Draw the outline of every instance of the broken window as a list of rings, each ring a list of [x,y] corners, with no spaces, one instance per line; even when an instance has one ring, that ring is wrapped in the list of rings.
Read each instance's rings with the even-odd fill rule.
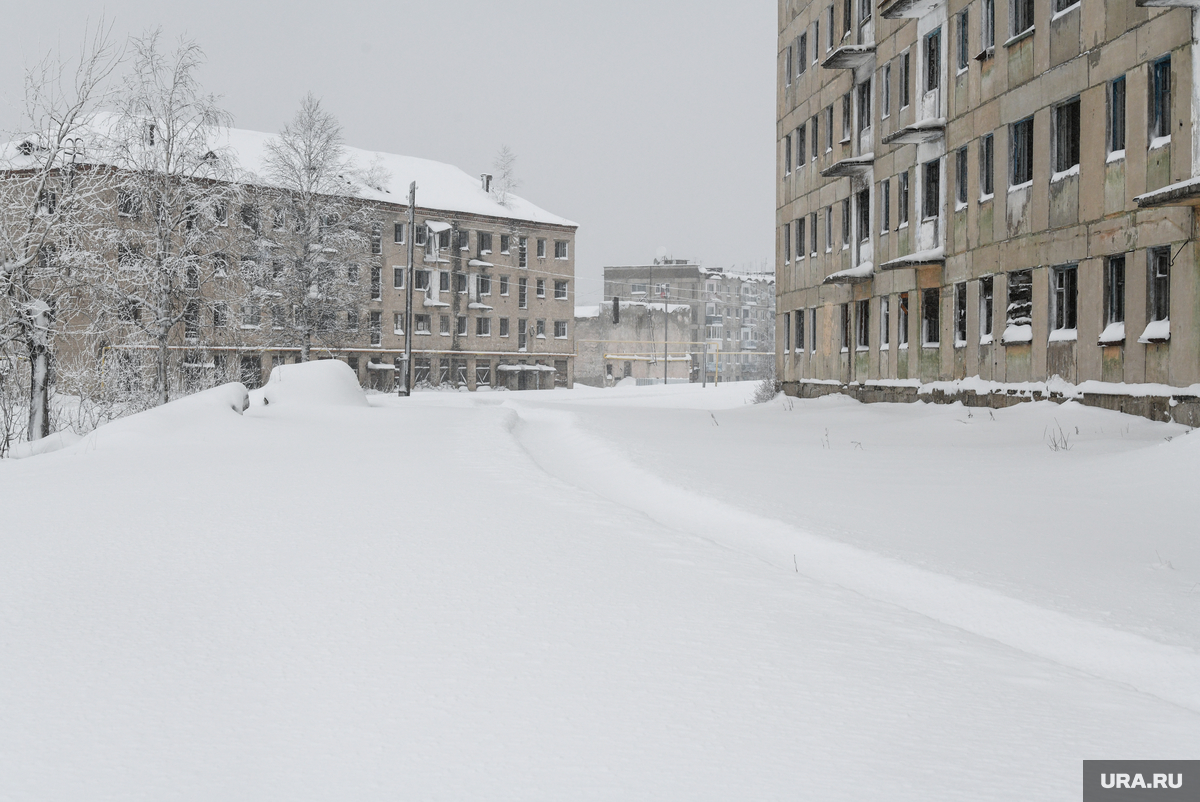
[[[856,302],[857,333],[856,340],[857,349],[861,351],[869,349],[870,305],[870,299],[864,299]]]
[[[994,278],[989,276],[980,279],[979,316],[981,343],[990,343],[993,333],[994,307]]]
[[[1077,329],[1077,265],[1066,265],[1053,268],[1051,272],[1052,289],[1050,314],[1052,323],[1052,331],[1068,331]]]
[[[1054,138],[1054,171],[1060,173],[1078,165],[1080,158],[1080,99],[1076,97],[1053,108]]]
[[[922,290],[922,342],[924,346],[932,347],[940,345],[940,291],[936,288]]]
[[[983,136],[980,141],[980,184],[981,200],[990,197],[994,194],[994,135],[989,133]]]
[[[1032,168],[1033,140],[1033,118],[1031,117],[1010,125],[1011,146],[1010,151],[1010,186],[1017,186],[1031,182],[1033,177]]]
[[[1171,92],[1171,59],[1169,55],[1153,63],[1151,70],[1150,132],[1151,140],[1170,136]]]
[[[1105,320],[1106,326],[1116,323],[1123,323],[1125,319],[1125,255],[1108,257],[1105,272]]]
[[[1008,273],[1007,294],[1006,327],[1002,338],[1006,344],[1032,341],[1032,270],[1021,270]]]
[[[909,174],[906,170],[897,175],[898,187],[898,228],[906,227],[909,221],[910,205]]]
[[[1148,301],[1149,317],[1150,321],[1164,321],[1169,319],[1170,303],[1170,247],[1158,247],[1148,250],[1149,268]]]
[[[1109,153],[1125,151],[1126,131],[1126,88],[1125,77],[1122,75],[1110,82],[1108,89],[1107,127],[1108,149]]]
[[[954,284],[954,347],[962,347],[966,345],[967,329],[967,286],[965,282]]]
[[[923,218],[928,220],[939,216],[940,206],[940,159],[935,159],[923,164],[923,176],[924,180],[922,201],[923,209]]]

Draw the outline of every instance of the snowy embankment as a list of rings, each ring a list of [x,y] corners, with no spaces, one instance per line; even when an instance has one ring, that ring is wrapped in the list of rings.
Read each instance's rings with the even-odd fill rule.
[[[1096,622],[1038,598],[1036,583],[1006,582],[1003,569],[970,573],[985,544],[960,537],[955,503],[924,500],[893,509],[896,523],[921,517],[925,533],[873,531],[894,497],[878,481],[950,486],[962,462],[1021,464],[1034,485],[1046,476],[1033,447],[1070,459],[1055,488],[1074,510],[1098,505],[1078,496],[1091,475],[1088,442],[1131,460],[1178,429],[1103,413],[1108,434],[1057,453],[1025,436],[1039,410],[996,412],[995,431],[960,423],[962,408],[744,405],[751,385],[473,395],[433,393],[363,401],[337,377],[326,375],[282,400],[269,385],[243,413],[245,391],[236,384],[107,427],[59,453],[0,463],[0,501],[6,510],[0,553],[0,790],[19,799],[732,799],[1047,800],[1077,797],[1080,759],[1106,756],[1185,757],[1200,749],[1200,717],[1192,703],[1196,681],[1171,679],[1195,649],[1131,630],[1130,619],[1088,631]],[[1048,653],[1047,633],[1082,633],[1096,642],[1060,648],[1062,661]],[[1020,516],[1020,505],[1001,501],[974,528]],[[1079,558],[1075,573],[1106,577],[1106,558]],[[1037,558],[1036,538],[1014,536],[1011,549]],[[953,423],[965,438],[915,442]],[[1058,407],[1063,427],[1101,421]],[[1163,451],[1191,460],[1191,438],[1180,438]],[[1122,640],[1163,658],[1150,668]],[[1176,571],[1194,571],[1193,553],[1179,550]]]

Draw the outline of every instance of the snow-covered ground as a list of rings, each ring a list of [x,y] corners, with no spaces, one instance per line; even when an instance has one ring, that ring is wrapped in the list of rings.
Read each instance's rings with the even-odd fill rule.
[[[1200,464],[1200,440],[1183,429],[1074,405],[1033,404],[994,413],[957,407],[861,405],[843,398],[749,406],[750,384],[479,394],[425,393],[408,400],[373,395],[365,407],[330,375],[269,387],[243,415],[243,390],[231,385],[105,427],[62,451],[0,466],[0,799],[526,799],[1077,799],[1083,758],[1192,758],[1200,745],[1200,551],[1194,529],[1200,500],[1189,486]]]

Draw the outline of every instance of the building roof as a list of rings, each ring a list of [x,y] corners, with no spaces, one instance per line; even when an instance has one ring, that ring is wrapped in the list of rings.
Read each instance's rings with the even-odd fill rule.
[[[500,204],[493,194],[483,190],[480,176],[472,176],[456,166],[423,158],[345,147],[345,156],[358,171],[378,167],[387,175],[387,182],[375,188],[347,182],[347,194],[369,200],[407,206],[410,182],[417,182],[417,206],[422,209],[456,212],[578,228],[578,223],[553,214],[518,196],[509,194],[507,206]],[[248,183],[269,187],[265,167],[268,142],[277,135],[232,127],[220,130],[213,144],[214,149],[233,154]],[[20,140],[0,145],[0,165],[20,169],[22,160],[33,158],[19,155]],[[113,128],[118,116],[109,112],[96,115],[89,127],[100,141]],[[103,148],[85,142],[84,160],[93,163],[104,163]]]

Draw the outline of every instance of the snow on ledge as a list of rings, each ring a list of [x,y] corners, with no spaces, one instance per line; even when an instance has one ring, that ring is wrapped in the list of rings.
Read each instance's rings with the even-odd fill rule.
[[[1008,325],[1001,338],[1003,345],[1012,344],[1031,343],[1033,338],[1031,324],[1025,324],[1017,325]]]
[[[845,270],[836,272],[826,277],[823,282],[825,284],[833,284],[845,281],[849,282],[870,280],[874,275],[874,267],[872,262],[864,262],[856,266]]]
[[[1125,156],[1125,150],[1123,149],[1111,151],[1106,158],[1106,163],[1110,164],[1119,161],[1124,160]]]
[[[1168,318],[1163,320],[1153,321],[1147,324],[1138,342],[1144,344],[1163,343],[1169,341],[1170,337],[1170,323]]]
[[[1078,330],[1073,328],[1071,329],[1058,329],[1051,331],[1048,340],[1050,342],[1074,342],[1078,340]]]
[[[1200,384],[1181,387],[1153,383],[1133,384],[1089,380],[1075,385],[1056,375],[1045,381],[1005,383],[987,380],[974,376],[958,380],[923,383],[918,379],[897,380],[866,380],[845,385],[851,387],[860,386],[903,389],[917,389],[919,395],[973,393],[977,395],[996,394],[1032,398],[1048,398],[1052,396],[1078,400],[1085,395],[1116,395],[1130,397],[1147,397],[1200,398]],[[841,382],[833,380],[800,379],[803,384],[843,386]]]
[[[1110,345],[1123,343],[1126,339],[1125,322],[1110,323],[1101,334],[1098,340],[1098,345]]]
[[[1168,133],[1168,135],[1155,138],[1151,140],[1148,150],[1152,151],[1158,149],[1168,146],[1171,142],[1171,137]]]
[[[1051,183],[1056,183],[1061,181],[1068,177],[1074,176],[1078,176],[1080,172],[1080,164],[1076,164],[1066,170],[1053,173],[1051,179]]]
[[[1193,196],[1200,193],[1200,176],[1197,176],[1145,193],[1134,198],[1135,203],[1140,207],[1154,206],[1177,198]]]

